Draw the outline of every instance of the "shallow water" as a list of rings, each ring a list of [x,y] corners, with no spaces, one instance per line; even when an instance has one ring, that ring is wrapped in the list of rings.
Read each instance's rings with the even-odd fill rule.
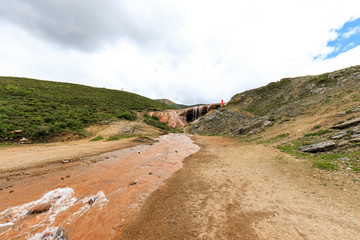
[[[199,146],[195,145],[189,136],[181,134],[170,134],[159,137],[159,141],[151,145],[142,144],[132,148],[110,152],[93,157],[84,158],[81,165],[50,173],[29,181],[20,182],[15,186],[12,195],[4,194],[0,196],[0,239],[62,239],[63,235],[70,239],[114,239],[128,219],[150,194],[160,186],[168,177],[182,166],[182,162],[185,158],[199,150]]]

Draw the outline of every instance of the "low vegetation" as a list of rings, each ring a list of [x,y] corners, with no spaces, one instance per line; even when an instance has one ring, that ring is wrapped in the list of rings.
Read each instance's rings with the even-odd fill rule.
[[[0,77],[0,139],[8,141],[14,141],[24,137],[32,139],[33,141],[46,140],[47,137],[57,132],[72,131],[80,130],[84,127],[97,122],[109,119],[121,119],[134,120],[136,117],[133,111],[149,111],[162,110],[171,108],[170,106],[130,92],[91,87],[75,84],[46,81],[24,78],[4,77]]]
[[[144,121],[145,123],[160,129],[164,131],[165,132],[179,132],[180,130],[173,128],[169,126],[162,122],[160,122],[158,117],[154,115],[155,116],[144,115]]]
[[[309,159],[313,162],[313,166],[322,169],[331,170],[348,169],[346,170],[359,171],[360,169],[360,150],[358,144],[351,144],[346,146],[346,147],[334,149],[334,150],[326,152],[310,153],[306,153],[298,151],[299,147],[320,142],[329,140],[330,136],[333,134],[333,130],[328,129],[324,129],[314,133],[307,134],[301,138],[286,144],[278,145],[277,148],[284,152],[299,158]]]

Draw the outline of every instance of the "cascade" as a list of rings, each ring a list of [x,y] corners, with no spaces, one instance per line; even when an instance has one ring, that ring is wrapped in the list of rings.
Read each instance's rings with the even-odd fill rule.
[[[201,106],[203,105],[199,106],[199,117],[203,116],[202,115],[202,112],[203,106]]]

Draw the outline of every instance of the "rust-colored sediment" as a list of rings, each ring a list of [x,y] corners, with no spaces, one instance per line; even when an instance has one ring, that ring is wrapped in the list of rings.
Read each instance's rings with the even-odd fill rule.
[[[52,234],[62,228],[69,239],[112,239],[138,207],[155,190],[173,173],[182,167],[182,161],[188,156],[198,151],[199,147],[193,143],[189,136],[178,134],[171,134],[159,137],[159,142],[146,145],[144,144],[131,148],[111,152],[92,157],[84,158],[81,163],[70,167],[65,167],[52,172],[49,166],[49,173],[30,176],[32,172],[26,172],[29,176],[23,179],[19,178],[11,188],[11,193],[5,190],[1,191],[0,202],[0,239],[28,239],[35,236],[37,240]]]

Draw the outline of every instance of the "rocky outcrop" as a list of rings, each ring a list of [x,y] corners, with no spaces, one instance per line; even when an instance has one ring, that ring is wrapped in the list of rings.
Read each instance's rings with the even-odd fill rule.
[[[344,123],[337,124],[332,127],[334,129],[343,129],[353,126],[359,125],[360,123],[360,118],[356,118],[348,121],[342,122]]]
[[[222,134],[226,133],[228,134],[236,129],[249,122],[250,118],[248,116],[235,113],[223,108],[211,112],[212,113],[203,117],[197,122],[186,128],[187,132],[195,134]]]
[[[312,153],[321,152],[327,151],[335,148],[336,147],[336,143],[333,141],[329,141],[327,142],[323,142],[315,144],[310,145],[306,145],[299,148],[298,150],[302,152],[308,152]]]
[[[220,104],[206,104],[208,105],[204,105],[192,107],[185,109],[174,110],[170,110],[159,112],[154,112],[148,113],[152,116],[156,116],[158,117],[160,121],[174,128],[180,127],[184,127],[195,121],[201,117],[214,110],[220,108]]]

